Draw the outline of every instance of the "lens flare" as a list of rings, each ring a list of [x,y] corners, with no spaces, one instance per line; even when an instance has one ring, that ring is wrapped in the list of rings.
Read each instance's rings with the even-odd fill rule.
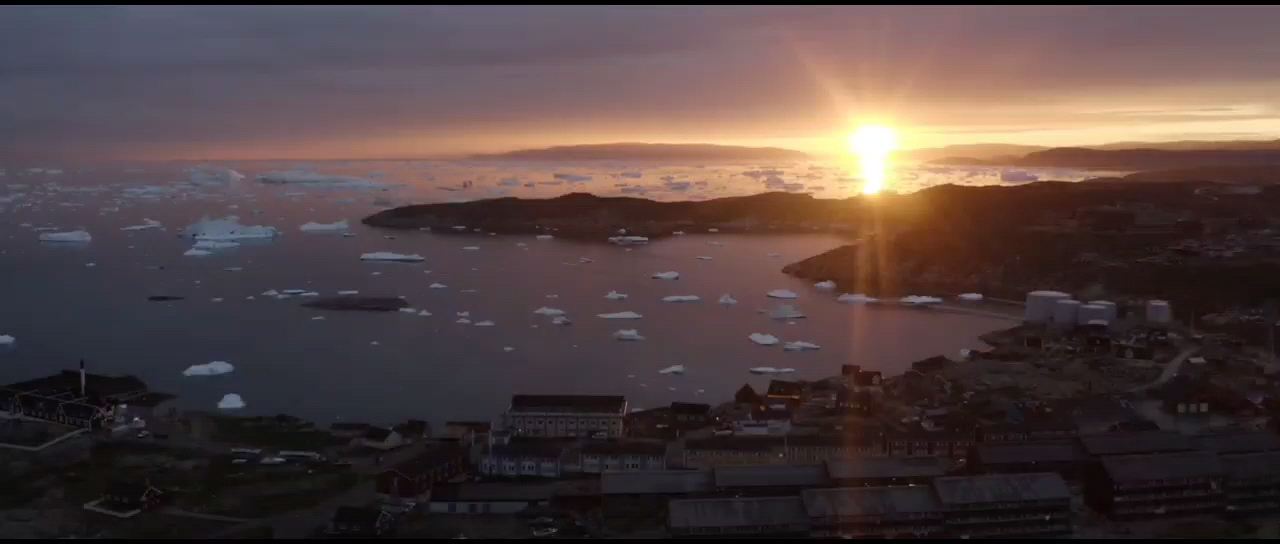
[[[872,195],[880,192],[885,186],[887,179],[889,164],[889,156],[896,147],[897,143],[896,135],[891,128],[879,125],[866,125],[861,127],[849,137],[850,149],[858,157],[862,175],[864,181],[863,194]]]

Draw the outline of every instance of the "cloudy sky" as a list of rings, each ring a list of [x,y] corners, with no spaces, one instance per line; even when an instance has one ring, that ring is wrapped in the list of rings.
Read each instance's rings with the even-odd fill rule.
[[[1268,7],[701,7],[8,7],[0,8],[0,158],[341,158],[431,156],[564,144],[624,141],[700,142],[785,146],[822,154],[842,149],[848,133],[863,122],[897,126],[904,147],[983,142],[1065,145],[1137,140],[1280,138],[1280,8]]]

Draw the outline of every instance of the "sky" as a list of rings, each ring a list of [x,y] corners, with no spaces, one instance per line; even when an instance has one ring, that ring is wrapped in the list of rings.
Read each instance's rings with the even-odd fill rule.
[[[206,159],[433,157],[554,145],[618,142],[697,142],[788,147],[821,155],[845,152],[847,135],[863,123],[895,126],[902,148],[988,142],[1068,146],[1139,140],[1280,139],[1280,7],[1220,7],[880,7],[868,6],[626,7],[622,6],[168,7],[0,7],[0,158]]]

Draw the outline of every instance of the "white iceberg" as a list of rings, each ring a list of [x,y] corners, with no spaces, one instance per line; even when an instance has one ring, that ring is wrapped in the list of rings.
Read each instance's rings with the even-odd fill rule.
[[[679,273],[674,271],[667,271],[665,272],[654,273],[651,277],[655,279],[670,280],[675,280],[679,279]]]
[[[204,165],[198,165],[187,170],[189,175],[189,182],[194,185],[207,186],[227,185],[242,180],[245,176],[238,172],[232,169],[220,167]]]
[[[339,295],[358,295],[360,291],[356,290],[341,290],[336,292]]]
[[[924,305],[939,304],[943,302],[941,298],[929,296],[911,295],[900,297],[899,302],[909,305]]]
[[[163,228],[161,222],[145,218],[143,220],[143,224],[121,227],[120,231],[133,231]]]
[[[403,308],[399,308],[398,311],[402,313],[404,313],[415,314],[418,310],[414,308],[410,307],[405,307]]]
[[[183,373],[184,376],[212,376],[230,373],[234,371],[234,366],[224,361],[213,361],[209,363],[189,366]]]
[[[794,341],[790,342],[786,342],[783,347],[784,351],[797,351],[816,350],[820,349],[820,346],[816,344],[804,341]]]
[[[487,327],[493,326],[496,324],[490,320],[484,320],[480,321],[474,323],[474,326]]]
[[[46,232],[39,235],[39,240],[43,242],[78,243],[86,243],[92,240],[91,234],[83,230],[75,230],[77,231],[57,232]]]
[[[755,367],[748,369],[751,374],[761,374],[770,375],[795,372],[793,368],[779,368],[769,367]]]
[[[660,374],[684,374],[686,368],[682,365],[677,364],[662,369],[657,372]]]
[[[541,315],[550,316],[557,316],[564,315],[565,311],[560,309],[547,307],[544,306],[537,309],[533,313]]]
[[[198,240],[191,248],[202,250],[222,249],[236,247],[240,245],[238,242],[231,241],[211,240]]]
[[[674,231],[673,230],[672,235],[676,235],[678,236],[683,235],[686,233],[683,231]]]
[[[464,324],[470,324],[471,320],[467,318],[463,317],[464,318],[458,318],[455,322],[455,323]]]
[[[781,256],[781,253],[771,252],[767,253],[767,257],[772,258],[776,258]]]
[[[547,234],[540,234],[535,236],[536,239],[541,240],[549,240],[553,238],[553,235]]]
[[[429,311],[425,310],[420,310],[417,315],[420,316],[424,317],[428,317],[432,315]]]
[[[769,312],[769,316],[774,319],[797,319],[807,317],[799,309],[792,305],[786,304],[780,304]]]
[[[337,232],[349,230],[349,226],[348,221],[344,219],[333,223],[327,223],[307,222],[300,226],[299,230],[303,232]]]
[[[230,216],[220,219],[204,219],[187,227],[186,234],[198,240],[221,240],[262,239],[273,238],[279,235],[279,231],[275,227],[257,225],[253,226],[240,225],[237,216]]]
[[[963,293],[957,296],[962,300],[971,302],[982,301],[984,297],[981,293]]]
[[[613,337],[618,340],[633,341],[644,340],[645,337],[641,336],[636,329],[624,329],[613,332]]]
[[[798,295],[792,291],[785,289],[776,289],[768,292],[767,296],[771,298],[788,299],[794,299],[798,297]]]
[[[599,318],[610,319],[638,319],[642,318],[642,315],[633,311],[624,311],[622,312],[597,314]]]
[[[814,284],[814,288],[822,290],[835,290],[836,286],[835,282],[830,280],[825,280]]]
[[[620,293],[616,291],[611,290],[610,292],[606,294],[604,298],[611,300],[622,300],[627,299],[628,295],[624,293]]]
[[[465,246],[461,248],[464,250],[471,251],[476,251],[480,249],[478,246]]]
[[[404,254],[382,251],[377,252],[365,253],[361,255],[360,259],[364,261],[381,261],[404,262],[420,262],[426,260],[421,255],[415,254]]]
[[[662,301],[671,303],[688,302],[696,302],[700,301],[700,297],[695,295],[672,295],[670,296],[663,297]]]
[[[778,338],[772,335],[760,333],[751,333],[748,338],[753,342],[760,345],[769,346],[777,344],[779,342]]]
[[[711,260],[714,259],[710,256],[696,256],[696,259],[701,260]]]
[[[718,301],[720,304],[729,305],[737,304],[738,301],[729,294],[726,293],[721,296]]]
[[[562,316],[557,316],[552,319],[552,325],[567,325],[572,322],[566,317]]]
[[[217,404],[218,409],[241,409],[247,406],[239,394],[231,393],[223,396],[221,400]]]
[[[13,336],[9,335],[0,335],[0,346],[6,346],[13,345],[17,339]]]
[[[429,285],[428,287],[434,289],[442,289],[447,288],[447,285],[440,283],[436,282]]]
[[[861,293],[855,293],[853,294],[845,293],[836,298],[837,302],[848,304],[861,304],[874,303],[879,301],[879,298],[871,297]]]
[[[649,238],[642,236],[615,236],[607,238],[609,242],[618,245],[641,245],[649,243]]]
[[[337,188],[382,188],[386,185],[366,179],[349,176],[321,174],[304,170],[271,171],[260,175],[256,179],[262,183],[268,184],[291,185],[310,187]]]
[[[189,249],[182,254],[185,256],[207,256],[212,255],[212,252],[207,250],[193,248]]]

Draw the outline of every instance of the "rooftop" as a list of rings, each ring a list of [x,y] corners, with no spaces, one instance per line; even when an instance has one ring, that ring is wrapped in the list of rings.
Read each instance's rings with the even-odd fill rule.
[[[625,412],[626,402],[625,397],[619,396],[580,395],[513,395],[510,410],[516,412],[557,412],[616,413],[621,415]]]
[[[1221,476],[1224,472],[1222,463],[1216,454],[1202,451],[1132,455],[1104,457],[1102,461],[1103,468],[1113,482],[1120,483]]]
[[[713,469],[715,486],[723,488],[728,487],[808,487],[828,485],[829,480],[824,465],[766,465],[717,467]]]
[[[1223,455],[1220,459],[1227,478],[1231,480],[1257,480],[1261,479],[1280,480],[1280,451],[1272,451],[1268,452],[1261,452]]]
[[[888,516],[896,514],[911,514],[941,512],[941,506],[930,488],[923,486],[892,486],[886,487],[811,489],[802,492],[802,499],[808,515],[812,518],[832,518],[866,516]]]
[[[674,529],[687,529],[707,527],[742,527],[808,525],[808,518],[802,500],[798,497],[768,497],[762,498],[679,499],[668,502],[669,526]]]
[[[1037,462],[1073,462],[1082,460],[1086,457],[1082,448],[1075,441],[1062,440],[1058,441],[997,443],[986,443],[977,445],[977,455],[981,463],[988,464],[1007,464]]]
[[[1193,436],[1192,441],[1199,449],[1216,452],[1221,454],[1272,451],[1280,450],[1280,436],[1268,431],[1258,430],[1239,430],[1201,434]]]
[[[4,387],[24,392],[56,397],[59,393],[70,392],[78,395],[80,388],[80,374],[78,370],[63,370],[59,373],[41,378],[14,383]],[[108,376],[90,373],[85,373],[85,389],[88,396],[110,397],[132,393],[146,392],[148,386],[136,377],[130,375],[120,376]]]
[[[942,477],[934,480],[934,487],[942,503],[946,505],[959,505],[1006,502],[1057,500],[1069,500],[1070,492],[1062,477],[1055,473],[1028,473],[1026,474],[999,474],[991,475]]]
[[[671,412],[676,414],[697,415],[704,415],[711,410],[711,406],[707,404],[695,403],[672,402],[670,406]]]
[[[832,479],[839,480],[886,478],[938,477],[946,473],[949,463],[946,459],[934,457],[916,458],[886,457],[861,457],[827,460],[826,465],[828,474]]]
[[[1175,431],[1136,431],[1086,435],[1081,437],[1081,441],[1087,453],[1095,456],[1166,452],[1189,451],[1195,448],[1189,438]]]
[[[470,482],[458,484],[443,484],[435,486],[431,491],[431,502],[452,501],[514,501],[518,502],[548,500],[554,495],[557,488],[557,482],[542,482],[526,483],[504,482]]]
[[[768,387],[767,396],[772,397],[798,397],[803,394],[804,385],[800,383],[780,380],[771,380]]]
[[[767,451],[773,448],[782,446],[784,442],[783,437],[773,436],[736,436],[729,436],[711,437],[686,440],[685,450],[751,451]]]
[[[581,447],[582,454],[595,455],[625,455],[648,456],[662,456],[666,454],[667,444],[662,442],[618,441],[611,441],[588,442]]]
[[[496,456],[517,457],[558,458],[569,445],[564,441],[555,439],[513,439],[507,444],[494,445],[490,450],[492,455]]]
[[[601,475],[601,493],[605,495],[623,495],[627,494],[646,495],[670,495],[700,493],[711,491],[713,487],[713,473],[708,470],[665,470],[661,471],[606,472]]]

